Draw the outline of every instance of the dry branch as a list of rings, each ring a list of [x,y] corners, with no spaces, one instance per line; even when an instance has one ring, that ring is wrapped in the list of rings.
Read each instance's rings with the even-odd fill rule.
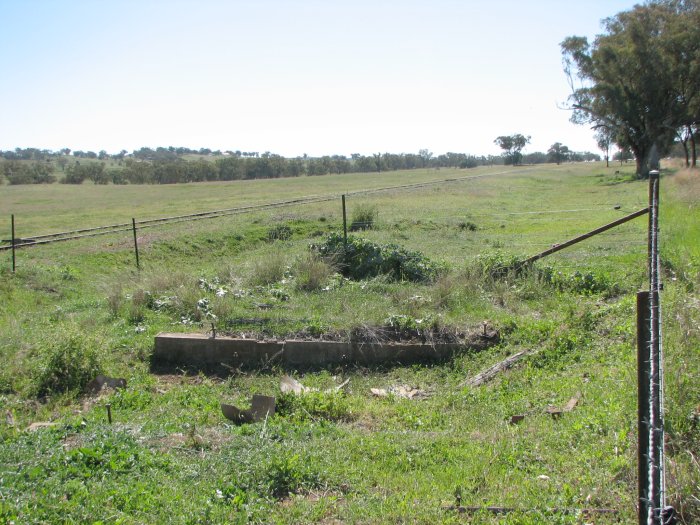
[[[471,378],[459,384],[460,387],[467,386],[478,386],[488,382],[501,372],[510,368],[517,362],[530,353],[525,350],[523,350],[506,358]]]

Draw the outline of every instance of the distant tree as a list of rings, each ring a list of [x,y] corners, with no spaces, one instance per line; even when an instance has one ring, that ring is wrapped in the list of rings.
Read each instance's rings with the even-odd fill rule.
[[[54,168],[50,163],[42,162],[35,162],[29,163],[12,160],[2,162],[2,170],[9,184],[13,185],[26,184],[49,184],[55,182],[56,178],[52,175]]]
[[[546,153],[537,151],[532,153],[523,154],[521,161],[524,164],[541,164],[549,162],[552,162],[550,158]]]
[[[548,158],[550,162],[554,162],[558,165],[567,160],[571,153],[568,147],[559,142],[555,142],[547,151]]]
[[[522,151],[526,145],[530,142],[530,136],[525,136],[521,134],[513,134],[515,135],[503,136],[499,136],[493,141],[505,152],[504,156],[505,164],[517,165],[520,164],[522,157]]]
[[[219,175],[219,179],[224,181],[239,180],[245,178],[246,170],[246,160],[237,156],[216,159],[215,163],[218,168]]]
[[[132,184],[137,184],[154,183],[154,172],[153,165],[149,162],[127,158],[124,163],[123,173],[124,179],[128,181]]]
[[[203,159],[198,159],[198,160],[185,163],[186,173],[186,181],[189,182],[214,181],[219,179],[219,169],[217,164]]]
[[[378,153],[373,155],[373,156],[375,160],[376,170],[379,174],[381,172],[382,164],[382,153]]]
[[[606,167],[609,167],[610,149],[613,143],[613,138],[612,134],[608,128],[604,127],[600,127],[596,129],[595,137],[597,144],[600,150],[604,152],[604,156],[606,163]]]
[[[101,162],[87,162],[82,164],[78,162],[65,168],[65,178],[60,182],[67,184],[81,184],[87,179],[93,181],[94,184],[107,184],[109,179],[105,172],[105,164]]]
[[[422,161],[422,167],[424,168],[428,166],[433,155],[434,154],[427,149],[420,149],[418,153]]]
[[[619,151],[614,154],[613,159],[619,161],[621,165],[628,162],[634,158],[634,156],[630,148],[625,147],[619,149]]]

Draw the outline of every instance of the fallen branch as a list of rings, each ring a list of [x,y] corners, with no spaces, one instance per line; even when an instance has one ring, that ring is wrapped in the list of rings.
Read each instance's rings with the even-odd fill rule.
[[[449,511],[456,511],[461,514],[464,513],[470,513],[489,512],[495,514],[506,514],[520,512],[543,512],[568,515],[571,514],[580,514],[586,516],[596,514],[602,514],[613,515],[618,514],[618,510],[603,508],[584,508],[580,509],[568,508],[561,508],[533,509],[527,509],[508,507],[487,506],[483,507],[472,506],[468,507],[460,506],[449,506],[444,508]]]
[[[459,384],[460,387],[467,386],[478,386],[488,382],[501,372],[510,368],[517,362],[530,353],[526,349],[510,356],[498,363],[481,372],[473,377]]]

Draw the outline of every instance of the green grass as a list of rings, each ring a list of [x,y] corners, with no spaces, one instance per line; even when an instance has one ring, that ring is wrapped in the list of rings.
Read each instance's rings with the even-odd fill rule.
[[[645,206],[647,186],[599,165],[584,164],[516,169],[447,170],[163,186],[2,186],[0,208],[17,214],[20,236],[183,213],[469,175],[488,175],[474,180],[348,198],[348,218],[355,206],[377,207],[375,228],[356,234],[383,245],[392,243],[420,252],[443,269],[434,282],[394,282],[382,277],[361,281],[344,280],[310,257],[308,246],[343,228],[340,200],[140,231],[141,272],[136,272],[130,235],[112,235],[18,251],[17,274],[9,273],[9,252],[0,252],[0,408],[11,419],[0,425],[0,522],[207,523],[464,523],[465,517],[446,510],[460,491],[463,505],[517,507],[523,511],[506,516],[474,515],[472,523],[582,523],[580,516],[546,512],[551,508],[613,508],[617,517],[592,517],[594,523],[634,522],[636,485],[636,372],[634,291],[645,286],[646,218],[639,219],[540,262],[534,272],[494,279],[487,271],[495,262],[532,254]],[[218,376],[152,373],[150,359],[154,335],[161,331],[205,331],[213,321],[220,330],[277,337],[376,330],[392,319],[458,330],[479,328],[485,320],[501,330],[502,344],[485,352],[464,354],[446,363],[369,369],[352,367],[293,374],[306,384],[323,390],[350,378],[344,393],[280,398],[278,368]],[[700,520],[697,417],[700,280],[698,174],[678,174],[662,178],[662,230],[670,502],[681,510],[685,524]],[[220,415],[221,401],[246,407],[254,393],[278,396],[278,413],[266,422],[237,428]],[[95,353],[103,373],[128,378],[128,389],[95,398],[82,396],[77,388]],[[536,351],[525,362],[480,388],[459,386],[467,378],[522,348]],[[402,386],[420,387],[431,395],[423,400],[372,397],[369,389]],[[573,411],[553,420],[546,412],[548,405],[562,406],[580,391],[582,399]],[[25,428],[35,421],[51,421],[57,425],[28,433]],[[114,424],[106,424],[106,403],[111,404]],[[516,413],[527,417],[515,426],[508,421]]]

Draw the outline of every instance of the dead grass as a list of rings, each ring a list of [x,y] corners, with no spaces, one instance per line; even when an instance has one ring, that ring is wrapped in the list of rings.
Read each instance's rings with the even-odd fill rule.
[[[677,193],[678,199],[691,205],[696,205],[700,204],[700,169],[684,169],[677,172],[671,177],[669,179]]]

